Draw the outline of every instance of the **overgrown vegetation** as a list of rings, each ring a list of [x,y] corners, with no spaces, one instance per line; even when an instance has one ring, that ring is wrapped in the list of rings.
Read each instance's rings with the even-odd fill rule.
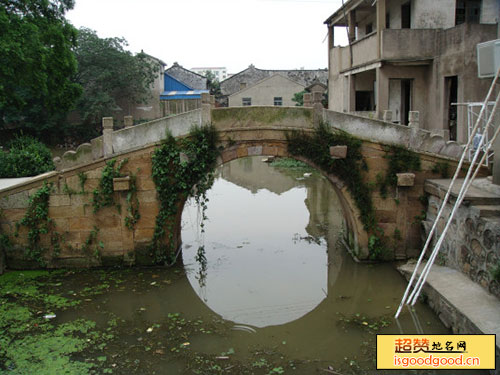
[[[332,130],[326,124],[322,123],[315,130],[313,134],[297,131],[293,131],[287,135],[288,145],[288,151],[292,155],[305,157],[327,173],[331,173],[337,175],[345,182],[355,201],[356,205],[360,211],[362,222],[366,231],[374,231],[376,224],[375,217],[370,188],[364,181],[363,175],[367,168],[360,149],[362,144],[361,140],[357,139],[345,132],[340,130]],[[330,146],[336,145],[347,145],[347,157],[344,159],[335,159],[331,157],[329,150]]]
[[[500,282],[500,261],[497,261],[497,264],[492,267],[490,271],[491,276],[493,280],[496,280],[499,284]]]
[[[203,219],[207,201],[206,193],[213,183],[214,179],[213,172],[218,154],[216,146],[217,138],[217,132],[212,125],[199,128],[195,127],[190,132],[188,137],[176,140],[172,135],[168,135],[165,141],[154,153],[152,157],[152,176],[156,186],[160,203],[160,211],[156,219],[155,229],[151,246],[157,262],[164,263],[172,261],[171,257],[174,253],[174,221],[179,209],[179,202],[183,202],[190,197],[194,197],[196,202],[201,207]],[[171,245],[167,248],[164,247],[165,240]]]
[[[341,130],[330,128],[327,124],[321,123],[312,134],[298,131],[294,131],[287,135],[288,145],[288,151],[292,155],[305,157],[326,172],[339,176],[348,188],[360,213],[360,219],[369,236],[368,248],[369,252],[369,259],[374,260],[386,259],[390,257],[386,239],[383,231],[377,224],[372,198],[372,188],[365,182],[364,173],[368,169],[361,152],[362,141]],[[348,150],[346,159],[335,159],[330,156],[330,147],[336,145],[346,145]]]
[[[386,198],[390,187],[397,187],[397,174],[400,173],[415,171],[420,171],[421,166],[419,154],[400,146],[389,146],[385,149],[387,153],[385,157],[389,160],[387,173],[383,178],[379,175],[377,178],[380,190],[380,193],[382,197]]]
[[[448,178],[449,176],[449,164],[446,162],[437,162],[432,169],[432,172],[436,174],[438,174],[443,178]]]
[[[8,152],[0,151],[0,178],[9,178],[33,176],[47,172],[55,169],[50,150],[45,145],[34,138],[29,136],[18,136],[7,144]]]
[[[124,159],[115,167],[116,163],[116,159],[112,158],[114,159],[107,161],[102,173],[98,187],[94,189],[92,202],[93,208],[93,212],[97,213],[101,208],[111,206],[115,204],[114,199],[114,194],[113,179],[118,177],[122,177],[122,174],[120,173],[121,167],[129,160]]]
[[[292,158],[277,158],[269,164],[274,168],[283,169],[289,169],[303,171],[309,171],[313,169],[310,166],[303,162]]]
[[[40,239],[42,234],[48,234],[53,226],[53,222],[48,215],[49,200],[53,185],[49,183],[44,182],[44,185],[28,198],[28,207],[24,216],[20,221],[16,223],[16,231],[15,236],[18,236],[18,230],[22,227],[26,227],[28,231],[27,235],[28,241],[28,245],[25,249],[25,254],[27,259],[36,261],[41,265],[46,265],[42,255],[48,250],[41,246]]]

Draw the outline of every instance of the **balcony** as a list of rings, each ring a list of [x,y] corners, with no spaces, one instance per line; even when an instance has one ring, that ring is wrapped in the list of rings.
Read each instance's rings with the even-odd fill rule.
[[[401,61],[411,61],[431,59],[437,54],[437,49],[439,34],[441,30],[437,29],[384,29],[382,32],[382,39],[381,43],[382,53],[382,60]]]
[[[377,60],[377,33],[375,32],[363,38],[355,41],[352,44],[352,52],[353,56],[352,61],[352,65],[351,67],[350,46],[340,47],[335,47],[330,50],[330,71],[338,74],[338,73],[354,67],[358,67]]]

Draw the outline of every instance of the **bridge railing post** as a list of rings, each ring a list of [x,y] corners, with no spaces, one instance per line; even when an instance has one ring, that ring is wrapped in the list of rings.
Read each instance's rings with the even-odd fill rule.
[[[312,93],[313,103],[313,110],[314,114],[313,119],[315,125],[319,125],[319,124],[323,119],[323,110],[324,108],[322,102],[323,97],[323,93],[318,91],[316,91]]]
[[[113,117],[103,117],[102,119],[103,135],[103,153],[104,157],[106,157],[113,154]]]
[[[123,121],[124,119],[124,126],[125,128],[132,127],[133,125],[133,116],[129,116],[131,115],[127,116],[124,116]]]
[[[306,107],[313,107],[312,98],[312,94],[310,93],[304,93],[303,98],[303,106]]]
[[[202,125],[210,124],[211,122],[211,112],[212,104],[211,95],[208,93],[202,93],[201,96],[201,110],[202,108],[201,119]]]
[[[419,111],[409,111],[408,125],[411,127],[419,128],[420,127],[419,120]]]
[[[384,110],[383,117],[383,121],[388,122],[392,122],[392,117],[393,113],[392,110]]]

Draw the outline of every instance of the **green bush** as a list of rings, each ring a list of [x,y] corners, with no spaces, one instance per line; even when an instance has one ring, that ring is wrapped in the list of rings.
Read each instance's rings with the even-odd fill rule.
[[[19,136],[7,144],[8,152],[4,152],[0,151],[0,178],[8,178],[34,176],[55,169],[50,150],[44,144],[29,136]]]

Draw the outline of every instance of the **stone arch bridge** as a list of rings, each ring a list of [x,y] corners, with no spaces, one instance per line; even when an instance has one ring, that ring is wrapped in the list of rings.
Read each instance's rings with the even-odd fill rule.
[[[48,214],[54,231],[40,236],[40,245],[47,248],[54,247],[54,233],[57,233],[57,252],[52,251],[42,256],[43,263],[49,267],[93,266],[117,264],[148,264],[148,246],[152,240],[158,208],[157,193],[151,175],[151,154],[169,132],[176,137],[185,136],[193,125],[212,123],[219,134],[221,154],[219,164],[250,155],[288,156],[286,133],[293,130],[313,131],[316,122],[323,121],[332,127],[344,130],[362,140],[362,152],[368,167],[366,181],[375,181],[378,173],[385,173],[388,166],[383,145],[399,145],[419,152],[422,170],[416,174],[413,186],[401,187],[384,199],[374,190],[373,198],[378,224],[389,237],[398,230],[402,237],[395,247],[395,256],[401,259],[414,255],[421,243],[421,224],[415,219],[425,209],[419,198],[424,194],[423,188],[425,179],[438,176],[432,172],[438,162],[447,162],[453,169],[463,147],[421,129],[394,124],[326,110],[300,107],[245,107],[213,109],[206,102],[201,109],[113,131],[112,119],[103,119],[103,135],[90,143],[79,146],[77,150],[66,152],[57,163],[57,170],[33,178],[20,184],[0,190],[1,232],[9,237],[9,244],[4,246],[9,268],[24,268],[36,265],[33,260],[26,257],[24,249],[28,246],[28,228],[20,226],[16,237],[16,224],[26,215],[28,198],[34,194],[47,182],[53,183],[48,204]],[[92,191],[98,186],[105,163],[112,158],[129,160],[120,171],[126,175],[135,173],[140,219],[132,230],[125,225],[128,180],[115,181],[114,199],[122,209],[106,207],[94,213],[92,207]],[[359,259],[367,258],[368,237],[360,221],[358,209],[342,180],[334,175],[326,175],[338,192],[342,202],[349,234],[357,248]],[[180,207],[174,241],[180,244]]]

